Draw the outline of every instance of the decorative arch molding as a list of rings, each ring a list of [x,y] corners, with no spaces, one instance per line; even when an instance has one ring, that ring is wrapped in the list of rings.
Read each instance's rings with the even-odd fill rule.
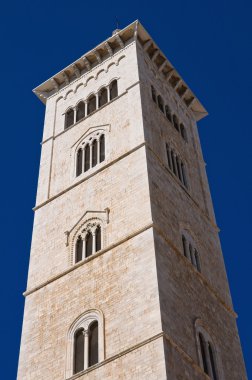
[[[111,132],[111,124],[103,124],[105,125],[100,125],[91,127],[87,129],[87,131],[83,134],[81,136],[71,147],[72,150],[74,148],[75,153],[76,151],[82,143],[82,141],[86,139],[87,137],[92,135],[93,134],[97,131]]]
[[[74,342],[75,334],[78,330],[83,329],[84,336],[88,337],[90,327],[95,320],[98,324],[98,363],[105,360],[105,347],[104,320],[104,316],[101,310],[97,309],[91,309],[86,311],[77,317],[72,324],[69,329],[67,333],[66,361],[66,370],[65,377],[68,378],[74,375]]]
[[[199,318],[196,318],[194,322],[195,333],[196,345],[197,352],[199,364],[204,372],[204,365],[202,356],[200,338],[200,333],[204,340],[205,350],[209,344],[213,353],[213,357],[216,375],[214,378],[213,374],[212,366],[210,362],[209,354],[207,352],[206,359],[206,364],[208,368],[210,378],[216,380],[214,379],[221,380],[225,380],[221,360],[221,353],[218,346],[216,338],[211,330],[207,324]]]
[[[107,208],[103,210],[88,210],[84,212],[84,213],[71,229],[65,232],[66,240],[66,245],[69,249],[69,265],[74,265],[76,262],[76,242],[79,237],[85,241],[86,236],[89,231],[93,236],[98,226],[101,230],[101,249],[107,246],[107,226],[109,223],[110,208]]]
[[[123,59],[127,57],[124,54],[117,59],[112,62],[109,63],[104,69],[100,69],[96,74],[93,74],[91,75],[86,78],[85,73],[84,75],[81,82],[79,82],[74,87],[67,91],[65,95],[63,95],[64,100],[66,100],[68,96],[71,92],[76,93],[80,86],[86,87],[92,79],[95,81],[99,78],[99,75],[103,72],[107,74],[111,66],[116,65],[114,66],[118,66]],[[118,78],[113,78],[116,79],[120,79]]]

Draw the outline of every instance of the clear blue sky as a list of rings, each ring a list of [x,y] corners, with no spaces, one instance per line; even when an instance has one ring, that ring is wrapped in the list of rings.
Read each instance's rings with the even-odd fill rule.
[[[218,223],[221,230],[220,234],[235,310],[239,314],[238,323],[248,374],[252,374],[252,349],[251,332],[252,328],[251,287],[252,268],[251,235],[251,144],[252,138],[251,117],[252,79],[251,24],[252,3],[248,1],[186,0],[148,2],[132,1],[102,1],[26,0],[14,1],[1,4],[1,115],[1,197],[2,201],[1,214],[1,289],[2,311],[0,315],[1,337],[0,353],[1,378],[7,380],[16,378],[16,374],[24,301],[22,294],[26,287],[26,283],[33,218],[32,208],[35,202],[44,112],[44,107],[30,90],[67,65],[110,35],[115,26],[115,16],[119,19],[121,29],[138,18],[149,32],[209,112],[209,116],[198,124]]]

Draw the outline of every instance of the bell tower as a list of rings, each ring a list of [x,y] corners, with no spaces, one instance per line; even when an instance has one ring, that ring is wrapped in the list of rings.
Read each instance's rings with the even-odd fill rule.
[[[114,379],[205,380],[247,380],[236,322],[236,314],[233,309],[197,128],[197,123],[208,113],[141,24],[137,20],[123,29],[115,31],[111,37],[36,88],[34,92],[46,107],[30,260],[19,362],[18,380]]]

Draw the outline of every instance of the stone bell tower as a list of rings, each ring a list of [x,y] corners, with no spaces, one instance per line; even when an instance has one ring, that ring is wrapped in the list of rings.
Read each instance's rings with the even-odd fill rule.
[[[136,21],[122,30],[116,30],[111,37],[36,88],[34,92],[46,106],[45,119],[28,279],[18,373],[18,380],[115,379],[146,380],[185,379],[242,380],[247,379],[227,279],[197,129],[197,122],[207,114],[204,108],[140,23]]]

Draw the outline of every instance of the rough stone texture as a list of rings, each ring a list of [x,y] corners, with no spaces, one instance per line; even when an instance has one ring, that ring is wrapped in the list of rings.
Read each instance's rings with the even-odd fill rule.
[[[92,380],[98,379],[169,380],[209,379],[200,368],[196,342],[195,320],[203,320],[218,350],[218,364],[221,368],[219,380],[245,380],[246,376],[218,234],[195,120],[171,88],[166,84],[138,42],[133,41],[97,67],[47,100],[39,179],[31,251],[19,365],[18,380],[60,380],[66,378],[67,335],[72,324],[85,310],[99,309],[104,317],[105,361],[72,378]],[[107,208],[110,210],[108,224],[104,213],[102,251],[73,267],[74,232],[82,222]],[[108,83],[118,78],[119,97],[64,132],[64,112]],[[88,133],[103,128],[106,138],[106,161],[75,178],[75,158],[78,145]],[[185,125],[189,142],[185,142],[152,100],[150,89],[151,83]],[[165,147],[170,142],[186,163],[189,186],[188,192],[168,169]],[[181,229],[187,229],[195,240],[200,256],[202,272],[198,273],[182,253]],[[67,243],[65,231],[71,231]]]

